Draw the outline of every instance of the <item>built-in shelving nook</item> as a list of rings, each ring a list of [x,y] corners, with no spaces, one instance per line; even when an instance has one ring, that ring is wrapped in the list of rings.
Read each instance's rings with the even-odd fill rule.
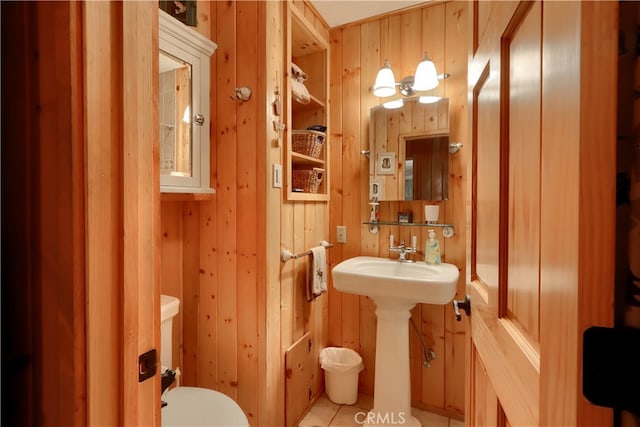
[[[328,124],[329,110],[328,103],[329,47],[328,43],[298,9],[288,5],[287,48],[287,101],[288,108],[285,169],[286,179],[286,200],[319,201],[329,201],[329,129]],[[299,78],[292,70],[292,66],[304,73],[304,78]],[[305,93],[300,94],[299,89]]]

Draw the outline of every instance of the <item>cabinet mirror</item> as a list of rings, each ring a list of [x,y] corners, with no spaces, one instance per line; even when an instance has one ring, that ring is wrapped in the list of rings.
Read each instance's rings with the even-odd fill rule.
[[[181,60],[161,51],[159,57],[159,107],[160,113],[159,117],[160,123],[160,175],[165,176],[193,177],[192,161],[192,142],[191,95],[192,91],[191,78],[191,64]]]
[[[449,138],[449,103],[447,98],[435,103],[423,104],[414,99],[404,100],[403,107],[396,109],[386,109],[381,105],[370,110],[370,175],[369,198],[381,200],[416,200],[435,201],[448,200]]]
[[[210,186],[210,166],[209,131],[210,127],[209,106],[210,71],[210,58],[216,47],[215,43],[160,10],[159,15],[159,121],[160,183],[162,192],[201,193],[214,193]]]

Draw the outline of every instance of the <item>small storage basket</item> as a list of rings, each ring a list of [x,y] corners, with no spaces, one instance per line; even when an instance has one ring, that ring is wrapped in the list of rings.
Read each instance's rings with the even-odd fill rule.
[[[324,170],[319,168],[315,168],[310,170],[292,170],[292,183],[293,191],[300,192],[300,191],[310,193],[317,193],[323,178]]]
[[[325,137],[325,133],[312,130],[292,130],[292,147],[293,151],[298,153],[318,159],[320,156],[322,151],[322,147]]]

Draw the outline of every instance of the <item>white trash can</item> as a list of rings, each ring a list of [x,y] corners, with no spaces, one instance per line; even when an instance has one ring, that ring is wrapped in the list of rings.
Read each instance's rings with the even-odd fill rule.
[[[328,397],[333,403],[351,405],[356,403],[358,396],[358,378],[359,374],[364,368],[361,356],[355,351],[347,348],[331,347],[326,347],[321,350],[319,357],[322,369],[325,369],[325,386]]]

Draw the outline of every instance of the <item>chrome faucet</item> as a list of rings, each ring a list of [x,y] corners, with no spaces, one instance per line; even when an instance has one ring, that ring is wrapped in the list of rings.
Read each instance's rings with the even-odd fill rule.
[[[389,250],[399,254],[398,262],[415,262],[412,260],[407,258],[407,254],[417,253],[416,244],[416,236],[412,236],[412,246],[408,248],[402,240],[399,246],[394,246],[394,236],[390,234],[390,245]]]

